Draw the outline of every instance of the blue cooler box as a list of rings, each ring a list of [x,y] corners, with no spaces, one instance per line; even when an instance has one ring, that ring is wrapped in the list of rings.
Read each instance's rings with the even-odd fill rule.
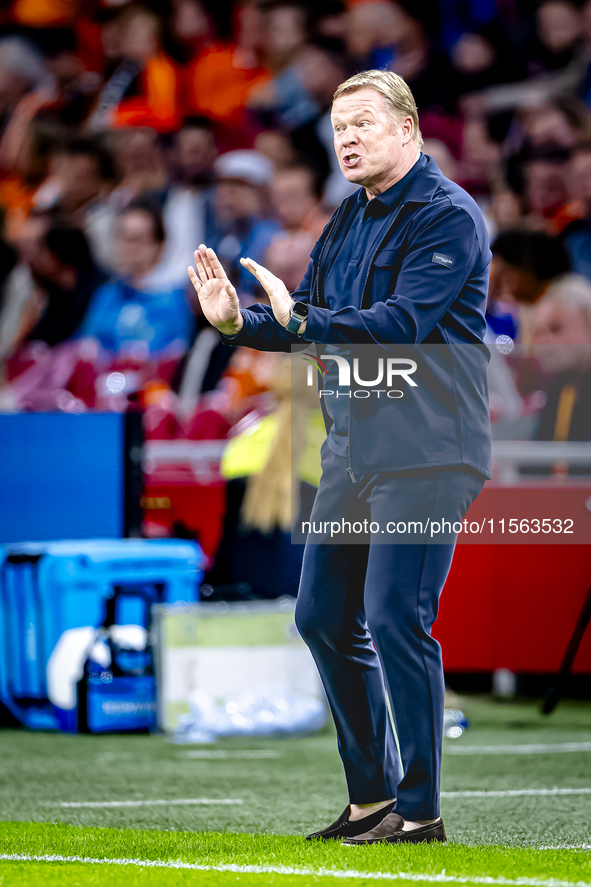
[[[147,676],[134,678],[130,677],[116,678],[109,684],[93,680],[87,694],[87,709],[86,720],[89,732],[97,733],[108,732],[134,732],[155,729],[156,722],[155,680]]]
[[[0,701],[18,721],[33,729],[58,729],[70,732],[78,731],[77,684],[82,678],[85,662],[89,659],[100,627],[104,624],[108,600],[117,599],[116,626],[139,637],[150,621],[147,609],[151,603],[197,602],[203,577],[204,556],[197,542],[176,540],[123,540],[87,540],[5,545],[0,548]],[[112,729],[125,730],[144,725],[128,715],[149,711],[145,679],[119,677],[112,687],[98,687],[97,701],[103,693],[125,693],[125,699],[112,699],[105,710],[113,712]],[[136,684],[137,698],[134,703],[133,680]]]

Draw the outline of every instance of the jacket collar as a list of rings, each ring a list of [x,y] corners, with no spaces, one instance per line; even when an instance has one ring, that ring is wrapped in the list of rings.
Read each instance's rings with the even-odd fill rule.
[[[405,196],[404,200],[405,204],[412,203],[418,204],[428,203],[433,199],[433,195],[441,184],[443,176],[435,161],[429,155],[424,155],[427,160],[426,164],[412,182]]]
[[[426,159],[427,163],[425,165],[412,180],[404,196],[404,204],[425,204],[430,202],[433,198],[434,193],[441,184],[443,175],[434,160],[429,155],[423,155]],[[361,202],[359,192],[355,192],[340,206],[351,208]]]
[[[375,196],[372,201],[368,201],[365,189],[362,186],[357,193],[357,197],[360,204],[364,206],[379,204],[387,211],[393,209],[396,205],[407,193],[413,182],[420,174],[425,167],[428,161],[428,157],[421,152],[414,165],[401,179],[384,192]]]

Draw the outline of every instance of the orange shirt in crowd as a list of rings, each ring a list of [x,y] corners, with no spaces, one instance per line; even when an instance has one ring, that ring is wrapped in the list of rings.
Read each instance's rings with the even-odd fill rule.
[[[138,126],[148,126],[159,132],[169,132],[178,129],[181,123],[181,115],[179,105],[179,81],[176,69],[173,63],[162,51],[149,60],[140,76],[142,95],[123,99],[116,108],[113,126],[117,127]]]
[[[16,0],[12,8],[12,16],[13,20],[24,26],[40,28],[67,24],[73,20],[79,5],[79,0]]]
[[[32,209],[35,189],[27,186],[19,176],[9,176],[0,179],[0,206],[4,212],[4,236],[10,242],[14,243],[19,236],[22,228]]]
[[[586,207],[584,202],[580,200],[573,200],[561,206],[556,210],[544,214],[546,222],[546,231],[551,236],[556,236],[562,233],[566,227],[574,221],[585,217],[586,213]]]
[[[270,80],[270,75],[264,68],[257,66],[247,66],[241,51],[234,46],[224,46],[219,44],[207,48],[188,69],[188,80],[187,99],[191,112],[201,114],[228,125],[241,127],[247,96],[252,88]]]

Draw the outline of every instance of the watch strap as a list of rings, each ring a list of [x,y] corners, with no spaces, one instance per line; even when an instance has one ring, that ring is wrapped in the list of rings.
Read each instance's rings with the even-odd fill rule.
[[[300,326],[303,321],[307,319],[307,316],[298,315],[295,311],[295,306],[299,303],[295,303],[292,305],[290,318],[286,326],[287,330],[292,333],[297,334]]]

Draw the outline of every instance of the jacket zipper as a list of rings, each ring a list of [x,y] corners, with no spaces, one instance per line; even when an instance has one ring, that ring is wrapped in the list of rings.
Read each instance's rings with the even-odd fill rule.
[[[333,221],[324,241],[318,260],[317,266],[316,277],[314,284],[314,291],[313,304],[320,305],[319,290],[319,284],[322,259],[325,251],[338,222],[343,217],[345,205],[349,202],[345,199],[333,219]]]
[[[396,210],[394,216],[386,234],[385,234],[375,251],[369,264],[364,284],[360,305],[360,310],[362,310],[366,301],[367,288],[371,272],[375,258],[381,249],[384,243],[390,236],[394,225],[397,220],[400,213],[407,205],[402,203]],[[349,410],[348,445],[347,449],[348,463],[347,472],[352,483],[355,485],[356,481],[352,467],[352,437],[351,433],[352,417],[352,400],[351,398]]]
[[[314,284],[314,293],[313,304],[319,305],[319,287],[322,259],[326,248],[330,240],[338,222],[344,213],[344,209],[348,201],[343,201],[336,215],[324,241],[318,260],[316,276]],[[400,213],[407,206],[403,204],[397,208],[397,209],[387,232],[380,242],[374,253],[370,262],[364,284],[360,306],[360,310],[363,310],[367,290],[367,286],[375,257],[381,249],[383,244],[390,235],[393,227]],[[356,485],[356,479],[352,467],[351,444],[351,429],[352,407],[350,400],[349,409],[348,438],[347,456],[348,462],[347,473],[352,483]]]
[[[321,270],[321,265],[325,250],[337,225],[344,213],[345,206],[348,202],[346,199],[341,205],[333,220],[332,224],[328,232],[319,255],[318,259],[315,282],[314,280],[313,304],[320,306],[319,290],[319,286]],[[349,461],[348,473],[354,485],[356,483]],[[350,424],[349,427],[349,442],[348,451],[350,444]]]

